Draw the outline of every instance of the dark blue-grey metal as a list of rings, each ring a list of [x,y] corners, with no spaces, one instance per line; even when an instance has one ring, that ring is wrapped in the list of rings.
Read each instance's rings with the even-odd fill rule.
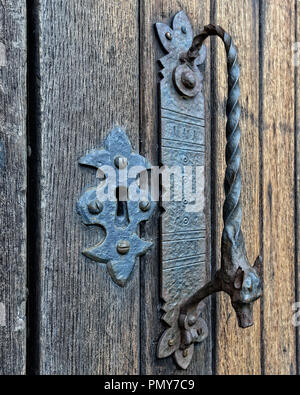
[[[136,258],[145,253],[153,244],[138,237],[138,225],[142,222],[148,220],[156,207],[156,203],[151,200],[151,196],[146,189],[142,189],[136,178],[144,171],[151,169],[151,165],[145,158],[140,155],[133,153],[129,139],[121,128],[117,127],[111,131],[104,143],[104,149],[94,149],[79,160],[80,164],[98,169],[100,181],[99,185],[87,189],[83,194],[77,204],[78,212],[81,216],[84,224],[90,226],[101,226],[105,232],[105,238],[96,245],[83,251],[84,255],[97,262],[105,263],[112,278],[119,286],[124,286],[129,278],[135,265]],[[127,199],[129,187],[136,197],[133,201]],[[109,187],[112,193],[108,196]]]
[[[200,302],[207,296],[215,292],[223,291],[229,294],[238,319],[239,326],[245,328],[253,325],[253,302],[261,296],[260,267],[263,259],[259,256],[252,268],[249,263],[246,252],[244,239],[241,228],[242,213],[241,206],[241,173],[240,169],[241,155],[239,143],[241,132],[239,124],[241,110],[239,105],[240,89],[239,82],[240,70],[238,62],[237,50],[233,43],[232,39],[220,26],[208,25],[193,41],[193,43],[186,56],[187,63],[192,65],[204,41],[208,36],[215,35],[219,36],[224,42],[227,55],[228,81],[228,97],[226,111],[227,116],[226,135],[227,143],[225,156],[227,165],[224,182],[225,196],[223,211],[224,228],[222,236],[221,269],[217,272],[213,281],[195,293],[181,308],[181,320],[185,319],[188,311],[191,306]],[[188,332],[184,331],[184,337]]]
[[[183,368],[187,368],[191,360],[194,343],[199,341],[199,336],[204,332],[199,323],[203,306],[203,300],[208,296],[217,292],[223,291],[230,295],[233,307],[237,315],[239,326],[245,328],[253,325],[253,303],[262,295],[260,273],[263,258],[257,257],[254,266],[250,266],[246,253],[244,239],[241,228],[242,213],[241,206],[241,174],[240,170],[241,154],[239,145],[241,132],[239,124],[241,110],[239,104],[240,91],[239,82],[240,70],[237,57],[237,51],[230,36],[219,26],[209,25],[193,40],[190,48],[185,52],[179,54],[179,61],[173,72],[172,83],[179,94],[185,98],[184,106],[194,106],[194,98],[201,94],[201,85],[198,80],[199,74],[196,68],[200,54],[203,49],[203,42],[208,36],[215,35],[219,36],[224,42],[227,55],[228,77],[228,97],[226,110],[227,116],[226,137],[227,141],[226,150],[226,162],[227,166],[224,180],[225,198],[223,209],[224,228],[222,236],[221,267],[217,272],[213,280],[198,289],[177,306],[172,321],[172,327],[163,333],[159,346],[159,356],[167,356],[167,347],[171,348],[174,353],[176,362]],[[200,107],[199,111],[202,116],[202,108]],[[181,111],[180,103],[177,111]]]
[[[162,319],[169,327],[160,338],[158,349],[158,357],[163,358],[173,355],[177,363],[183,368],[187,367],[192,357],[194,345],[190,346],[188,350],[180,351],[181,334],[178,324],[179,306],[187,298],[194,294],[197,289],[207,281],[207,258],[209,249],[207,233],[207,225],[209,221],[205,196],[206,137],[205,133],[204,98],[202,91],[203,71],[197,66],[203,67],[206,56],[206,51],[204,46],[197,56],[192,68],[180,59],[181,55],[186,53],[192,44],[193,36],[193,30],[189,20],[184,12],[180,12],[175,15],[171,27],[162,23],[157,23],[156,28],[159,39],[167,54],[159,60],[163,68],[160,73],[163,77],[160,84],[160,162],[169,169],[175,166],[181,169],[182,176],[178,183],[183,180],[184,171],[189,167],[193,169],[194,175],[199,170],[202,185],[198,196],[201,206],[197,211],[193,209],[188,195],[181,200],[162,201],[163,213],[161,217],[161,296],[164,302],[162,308],[164,312]],[[200,316],[205,304],[196,307],[198,317],[192,325],[196,335],[195,342],[202,342],[208,336],[208,328],[204,320]],[[170,191],[175,189],[175,182]]]

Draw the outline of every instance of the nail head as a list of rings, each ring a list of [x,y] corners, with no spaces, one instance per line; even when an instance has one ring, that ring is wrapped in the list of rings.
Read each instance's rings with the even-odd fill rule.
[[[170,339],[168,342],[168,344],[171,348],[174,344],[174,339]]]
[[[192,315],[188,318],[188,322],[189,326],[191,326],[195,324],[197,319],[196,318],[194,315]]]
[[[88,208],[89,212],[96,215],[100,213],[103,209],[103,204],[97,199],[89,203]]]
[[[139,204],[139,206],[140,210],[145,212],[149,210],[151,206],[150,201],[148,200],[142,200]]]
[[[165,36],[168,40],[172,40],[172,34],[170,32],[166,32]]]
[[[117,156],[114,161],[115,166],[119,169],[123,169],[127,167],[127,158],[121,156]]]
[[[122,240],[118,242],[117,246],[117,250],[119,254],[124,255],[128,253],[130,249],[130,243],[126,240]]]

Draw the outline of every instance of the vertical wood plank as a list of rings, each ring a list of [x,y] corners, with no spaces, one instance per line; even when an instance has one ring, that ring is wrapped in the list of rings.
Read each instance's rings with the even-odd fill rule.
[[[242,112],[240,124],[241,128],[242,174],[242,206],[243,214],[242,225],[249,261],[253,264],[259,252],[259,111],[259,1],[245,0],[234,0],[229,2],[222,0],[215,0],[215,22],[223,27],[231,35],[239,53],[239,63],[241,67],[240,85],[241,89],[241,97],[240,101]],[[216,369],[218,374],[260,374],[261,370],[260,361],[260,303],[256,301],[254,309],[254,326],[247,329],[242,329],[238,327],[236,316],[228,296],[221,293],[217,298],[216,361]],[[223,227],[222,214],[222,208],[224,200],[225,148],[226,141],[225,136],[227,85],[227,79],[226,56],[223,43],[217,39],[214,61],[215,65],[212,78],[216,80],[215,93],[216,108],[211,108],[215,113],[214,141],[216,156],[215,162],[216,166],[216,251],[217,265],[220,265],[221,253],[221,235]]]
[[[137,263],[132,279],[125,288],[118,287],[111,279],[104,264],[96,264],[81,255],[82,250],[99,242],[103,236],[100,230],[88,229],[81,224],[81,220],[76,212],[76,203],[84,188],[97,184],[95,172],[78,166],[78,159],[89,150],[100,146],[102,140],[116,124],[125,128],[135,149],[138,150],[139,103],[138,67],[139,63],[138,40],[138,0],[117,1],[71,0],[60,0],[53,2],[39,1],[41,104],[41,200],[40,214],[41,228],[40,251],[41,291],[40,352],[40,373],[45,374],[137,374],[139,370],[139,269]]]
[[[203,25],[209,23],[210,13],[210,1],[206,0],[200,2],[196,1],[155,0],[157,1],[141,1],[140,37],[141,49],[141,75],[141,150],[154,164],[158,165],[158,105],[157,101],[158,95],[157,83],[159,79],[158,74],[160,67],[157,62],[163,55],[154,32],[154,23],[159,22],[170,24],[172,18],[177,12],[184,10],[189,17],[197,33]],[[160,321],[162,313],[161,309],[160,288],[159,231],[159,221],[157,217],[143,229],[146,238],[155,240],[155,245],[151,252],[144,258],[142,258],[141,275],[141,373],[146,374],[210,374],[212,370],[212,345],[210,336],[203,344],[196,346],[192,362],[189,368],[185,371],[177,369],[172,358],[160,360],[156,357],[158,340],[166,326]],[[209,59],[205,76],[205,99],[209,102],[210,86]],[[207,300],[207,314],[206,318],[210,328],[210,301]],[[207,278],[210,278],[210,271],[207,267]],[[210,125],[208,121],[206,126],[210,131]]]
[[[26,346],[26,157],[26,34],[26,0],[5,0],[0,2],[0,203],[0,224],[1,228],[0,239],[0,375],[4,374],[15,375],[25,374]]]
[[[295,142],[296,146],[295,158],[296,170],[296,217],[296,255],[296,276],[297,274],[296,283],[296,298],[295,302],[299,304],[300,302],[300,94],[299,90],[300,84],[300,18],[300,4],[297,0],[295,1],[296,17],[295,42],[294,47],[295,51],[294,53],[295,79],[295,94],[296,126],[295,132],[296,140]],[[300,334],[299,325],[296,330],[297,340],[296,347],[299,349],[296,351],[298,359],[297,361],[298,365],[298,369],[297,374],[300,375],[300,349],[299,351]]]
[[[263,231],[264,267],[264,315],[263,326],[264,374],[296,374],[296,354],[295,329],[292,323],[292,305],[295,299],[295,267],[294,186],[294,129],[295,123],[294,112],[295,72],[292,60],[295,32],[295,5],[294,0],[278,1],[269,0],[262,3],[262,17],[261,24],[262,28],[263,84],[262,133],[263,155]]]

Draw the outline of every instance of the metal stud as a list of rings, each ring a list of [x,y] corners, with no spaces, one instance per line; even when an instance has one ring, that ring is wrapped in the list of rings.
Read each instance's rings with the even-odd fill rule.
[[[188,325],[191,326],[195,324],[197,319],[196,318],[194,315],[190,315],[192,316],[189,316],[188,321]]]
[[[174,344],[174,339],[170,339],[168,342],[168,344],[171,348]]]
[[[98,215],[103,209],[103,204],[97,199],[88,204],[88,209],[91,214]]]
[[[119,169],[123,169],[127,167],[127,162],[128,164],[127,158],[121,156],[117,156],[114,161],[115,166]]]
[[[181,80],[184,86],[188,89],[193,89],[196,85],[196,79],[194,73],[191,71],[186,71],[182,73]]]
[[[118,242],[117,246],[117,250],[119,254],[124,255],[128,253],[130,249],[130,243],[126,240],[122,240]]]
[[[172,40],[172,34],[169,32],[168,31],[165,35],[165,36],[168,40]]]
[[[142,200],[139,204],[140,211],[141,210],[145,212],[149,210],[151,206],[150,201],[146,200]]]

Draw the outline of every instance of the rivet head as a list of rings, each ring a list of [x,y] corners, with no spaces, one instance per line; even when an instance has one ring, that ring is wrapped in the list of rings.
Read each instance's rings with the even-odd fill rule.
[[[196,84],[196,79],[194,73],[191,71],[185,71],[182,73],[181,80],[183,84],[187,89],[191,89],[195,88]]]
[[[126,240],[122,240],[118,242],[117,246],[117,250],[119,254],[124,255],[128,253],[130,249],[130,243]]]
[[[139,204],[139,206],[140,210],[145,212],[149,210],[151,206],[151,204],[149,200],[142,200]]]
[[[191,326],[195,324],[197,319],[196,320],[196,316],[192,315],[190,317],[189,315],[188,321],[188,325]]]
[[[186,349],[182,351],[184,352],[182,353],[184,358],[186,358],[188,355],[189,351],[190,350]]]
[[[119,169],[123,169],[127,167],[127,158],[121,156],[117,156],[114,161],[115,166]]]
[[[168,40],[172,40],[172,34],[170,32],[166,32],[165,36]]]
[[[92,214],[98,215],[103,209],[103,204],[97,199],[89,203],[88,207],[88,211]]]
[[[187,30],[185,26],[182,26],[181,29],[182,33],[186,34],[187,32]]]
[[[168,344],[171,348],[173,346],[175,342],[174,343],[174,339],[170,339],[168,342]]]

